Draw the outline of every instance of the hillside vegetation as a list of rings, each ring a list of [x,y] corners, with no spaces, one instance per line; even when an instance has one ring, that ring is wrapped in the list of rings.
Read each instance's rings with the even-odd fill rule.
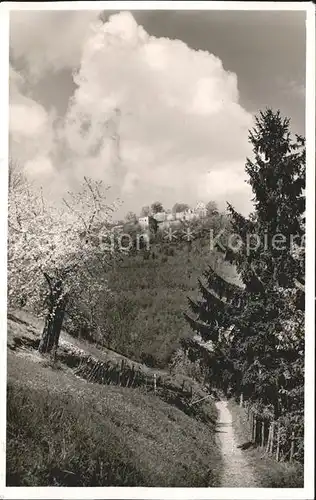
[[[76,375],[72,368],[59,361],[53,362],[49,358],[39,355],[34,347],[40,338],[39,321],[24,313],[16,313],[8,322],[8,344],[7,443],[7,485],[12,486],[176,486],[216,486],[221,463],[220,455],[215,438],[216,411],[210,399],[190,410],[188,399],[181,394],[182,379],[172,379],[168,374],[161,373],[162,380],[156,395],[142,387],[132,389],[118,386],[89,383]],[[72,347],[72,352],[82,350],[96,357],[103,352],[87,344],[78,341]],[[108,351],[102,355],[116,363],[117,355]],[[61,349],[70,343],[67,334],[63,332]],[[194,395],[197,399],[204,393],[194,384]]]
[[[73,313],[65,323],[66,329],[76,336],[81,335],[134,359],[152,366],[162,368],[168,365],[184,338],[193,335],[182,313],[187,309],[188,296],[195,296],[197,292],[197,280],[209,265],[231,273],[231,269],[224,263],[219,254],[210,246],[210,230],[213,229],[215,235],[228,226],[228,219],[222,215],[216,215],[190,224],[195,238],[187,242],[185,236],[169,241],[163,231],[151,235],[149,248],[133,249],[127,254],[116,252],[108,262],[106,277],[110,292],[99,296],[97,306],[93,312],[93,322],[89,318],[89,312],[80,297],[75,297],[69,310]],[[124,228],[124,233],[134,235],[138,227],[128,224]],[[177,233],[181,235],[181,228]]]

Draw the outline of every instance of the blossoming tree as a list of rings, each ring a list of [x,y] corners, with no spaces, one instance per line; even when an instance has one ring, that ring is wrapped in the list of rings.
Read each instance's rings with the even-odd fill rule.
[[[108,287],[104,272],[108,253],[103,246],[93,244],[90,235],[102,232],[103,237],[107,237],[110,230],[109,225],[115,205],[108,206],[105,195],[107,189],[101,181],[94,181],[86,177],[79,191],[75,193],[69,193],[59,205],[53,205],[44,198],[42,190],[35,187],[21,174],[11,169],[9,177],[8,224],[8,306],[18,307],[26,303],[29,308],[38,312],[46,319],[39,347],[41,353],[56,352],[65,312],[71,296],[78,294],[86,294],[91,305],[98,293],[108,293]]]

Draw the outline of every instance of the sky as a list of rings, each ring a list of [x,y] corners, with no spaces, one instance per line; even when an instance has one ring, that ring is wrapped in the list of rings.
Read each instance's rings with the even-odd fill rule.
[[[251,192],[244,171],[246,158],[252,155],[247,131],[252,128],[254,115],[266,107],[272,107],[291,119],[292,133],[304,134],[305,108],[305,12],[283,11],[174,11],[103,12],[99,11],[16,11],[10,13],[10,157],[23,167],[29,176],[43,187],[48,196],[57,200],[68,190],[77,190],[85,175],[110,185],[109,201],[117,197],[123,202],[117,216],[131,210],[139,213],[142,206],[161,200],[165,208],[170,208],[177,202],[184,202],[194,206],[197,202],[215,200],[222,210],[228,201],[246,215],[251,209]]]

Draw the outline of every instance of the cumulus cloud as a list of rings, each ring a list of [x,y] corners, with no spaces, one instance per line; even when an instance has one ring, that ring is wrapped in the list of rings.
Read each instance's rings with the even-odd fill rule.
[[[77,66],[80,62],[82,48],[85,38],[89,34],[90,22],[96,21],[100,11],[22,11],[12,11],[10,15],[10,42],[12,50],[12,56],[17,59],[21,58],[26,63],[29,77],[35,80],[40,79],[44,72],[52,69],[56,71],[66,67],[73,68]]]
[[[40,177],[50,175],[53,171],[53,167],[50,159],[50,155],[55,146],[54,141],[55,141],[53,127],[54,116],[53,111],[48,113],[45,108],[24,94],[25,86],[25,81],[22,75],[10,67],[10,104],[9,121],[10,143],[11,156],[20,164],[24,166],[26,173],[35,174]]]
[[[222,207],[225,200],[234,201],[237,208],[246,211],[250,208],[250,189],[244,182],[244,163],[249,151],[247,132],[252,123],[252,116],[240,106],[236,75],[225,71],[219,58],[207,52],[193,50],[180,41],[150,36],[127,11],[111,16],[107,23],[90,22],[82,43],[68,35],[69,45],[65,56],[59,43],[49,51],[51,64],[58,68],[68,64],[73,66],[80,47],[80,63],[74,77],[76,89],[70,100],[66,116],[54,126],[53,117],[34,103],[24,101],[22,110],[16,102],[11,114],[12,136],[21,136],[21,118],[26,109],[32,107],[33,116],[28,138],[23,140],[44,144],[45,133],[49,137],[46,147],[34,155],[33,172],[40,172],[40,158],[45,171],[51,170],[43,159],[58,161],[58,170],[65,184],[72,185],[85,175],[104,179],[124,201],[124,210],[135,210],[158,199],[167,207],[180,200],[193,204],[200,200],[216,200]],[[43,60],[39,55],[39,38],[34,37],[34,47],[27,56],[30,72],[35,74]],[[48,46],[49,35],[39,33],[36,37],[43,37],[44,48]],[[32,160],[31,156],[28,164],[31,169]]]

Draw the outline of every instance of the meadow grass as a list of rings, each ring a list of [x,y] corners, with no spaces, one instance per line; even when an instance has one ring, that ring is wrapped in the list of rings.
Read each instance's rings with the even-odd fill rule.
[[[8,353],[7,436],[7,486],[135,486],[170,487],[204,487],[217,485],[221,459],[214,435],[214,428],[184,413],[178,408],[163,401],[159,397],[144,393],[140,390],[89,383],[75,376],[69,368],[62,366],[55,369],[34,353],[21,351],[21,353]],[[215,409],[208,403],[212,413]]]

